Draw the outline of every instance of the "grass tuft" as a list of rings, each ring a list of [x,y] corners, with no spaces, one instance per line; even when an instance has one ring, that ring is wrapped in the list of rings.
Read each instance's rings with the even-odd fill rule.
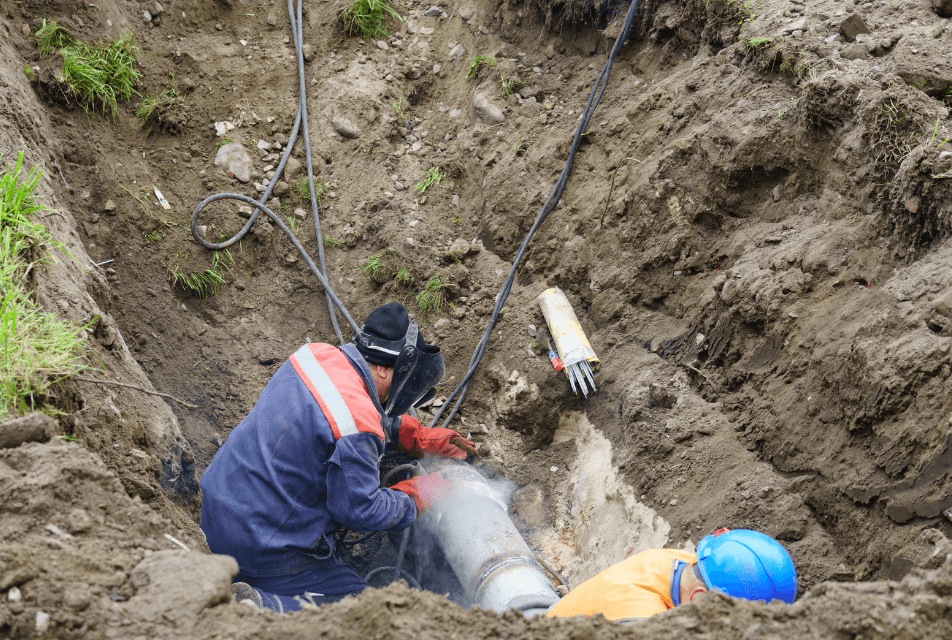
[[[447,176],[443,170],[437,167],[430,167],[421,182],[415,185],[414,189],[421,193],[425,192],[427,188],[434,184],[441,186],[445,189],[445,185],[443,183],[446,179]]]
[[[146,95],[135,112],[137,118],[143,126],[162,121],[165,110],[180,98],[180,97],[175,89],[169,89],[164,91],[156,96]]]
[[[474,77],[483,66],[494,66],[498,63],[494,57],[477,55],[472,62],[465,79],[470,79]]]
[[[202,300],[218,295],[225,280],[226,273],[235,278],[229,266],[235,262],[228,249],[213,252],[212,264],[211,268],[202,271],[186,273],[182,271],[181,265],[177,262],[169,268],[169,276],[173,284],[195,295]],[[187,255],[180,259],[184,260],[188,258]]]
[[[87,367],[83,364],[84,350],[78,333],[82,328],[64,321],[56,314],[42,310],[33,301],[24,285],[34,267],[47,261],[46,253],[51,249],[63,248],[49,236],[44,227],[33,221],[34,214],[45,208],[36,202],[35,193],[42,172],[35,168],[21,179],[23,156],[20,152],[17,162],[0,173],[0,318],[0,420],[36,410],[54,412],[49,404],[51,387],[64,378]]]
[[[439,314],[445,304],[445,294],[443,290],[446,286],[437,275],[428,280],[424,286],[423,290],[416,295],[415,301],[420,312],[425,315],[431,313],[435,313]]]
[[[94,45],[77,42],[53,21],[48,22],[44,19],[43,25],[36,33],[37,45],[41,56],[59,52],[63,59],[62,72],[68,94],[76,100],[87,114],[101,108],[103,115],[115,116],[119,100],[128,101],[136,93],[135,88],[142,76],[133,66],[140,51],[131,34],[109,43]]]
[[[358,35],[367,40],[376,40],[388,37],[389,33],[384,23],[388,15],[402,22],[402,17],[392,8],[387,0],[352,0],[351,4],[341,12],[340,17],[350,35]]]
[[[364,264],[358,268],[362,273],[358,281],[363,279],[363,277],[368,276],[373,279],[375,278],[380,271],[386,267],[383,257],[385,252],[381,252],[370,256]]]

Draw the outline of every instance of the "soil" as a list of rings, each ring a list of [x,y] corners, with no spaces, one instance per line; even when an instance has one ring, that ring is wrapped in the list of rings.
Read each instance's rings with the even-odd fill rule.
[[[51,401],[60,412],[50,431],[75,438],[0,449],[0,592],[0,630],[12,637],[210,637],[301,636],[552,637],[696,635],[706,637],[948,636],[950,545],[952,398],[952,140],[952,29],[947,2],[864,3],[815,0],[644,2],[578,152],[562,200],[533,238],[459,415],[450,425],[478,442],[483,472],[515,483],[511,513],[529,543],[574,585],[638,550],[662,546],[688,548],[719,527],[759,529],[782,540],[797,565],[802,597],[792,607],[732,601],[715,595],[629,628],[593,620],[548,621],[460,608],[441,596],[394,585],[338,604],[284,617],[231,603],[232,560],[208,554],[198,528],[198,477],[284,359],[306,341],[336,342],[322,288],[277,226],[261,218],[235,246],[219,293],[204,300],[176,284],[170,274],[208,270],[214,258],[187,229],[195,205],[216,192],[256,193],[279,152],[258,142],[287,144],[297,106],[298,74],[286,6],[258,1],[172,2],[0,0],[0,154],[43,167],[41,220],[69,253],[30,282],[41,305],[84,327],[92,370],[62,384]],[[607,3],[440,2],[438,16],[424,17],[425,4],[398,4],[404,18],[380,44],[346,35],[338,19],[343,2],[305,4],[306,80],[315,175],[328,185],[320,212],[330,283],[357,321],[386,301],[402,301],[447,356],[446,398],[462,377],[516,252],[562,171],[581,110],[615,40],[625,8]],[[46,17],[86,42],[137,34],[142,95],[174,89],[180,97],[149,127],[135,118],[136,97],[112,118],[84,114],[62,89],[57,57],[40,58],[33,36]],[[575,397],[530,328],[545,325],[535,297],[553,285],[565,291],[601,362],[595,396]],[[294,232],[311,256],[318,253],[310,202],[295,195],[304,151],[294,146],[295,166],[268,206],[297,223]],[[199,221],[211,241],[233,235],[247,219],[233,200],[203,210]],[[227,139],[241,143],[254,159],[252,181],[244,184],[215,166],[216,149]],[[421,314],[415,298],[434,275],[446,284],[444,310]],[[433,166],[446,172],[444,184],[415,190]],[[198,406],[194,408],[109,381],[136,385]],[[477,54],[498,61],[466,77]],[[341,117],[360,129],[357,138],[342,136]],[[362,269],[376,255],[387,267],[375,274]],[[507,96],[501,78],[519,78]]]

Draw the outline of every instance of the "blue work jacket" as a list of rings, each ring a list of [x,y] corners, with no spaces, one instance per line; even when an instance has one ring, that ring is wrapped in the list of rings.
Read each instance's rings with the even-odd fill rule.
[[[334,546],[334,533],[340,526],[359,531],[399,529],[409,526],[417,516],[415,504],[407,494],[380,487],[378,463],[389,443],[396,443],[400,420],[388,418],[381,407],[369,368],[353,344],[338,348],[325,344],[307,344],[285,362],[268,383],[250,414],[233,430],[199,481],[203,495],[201,527],[212,552],[235,557],[243,574],[258,577],[294,575],[310,568]]]

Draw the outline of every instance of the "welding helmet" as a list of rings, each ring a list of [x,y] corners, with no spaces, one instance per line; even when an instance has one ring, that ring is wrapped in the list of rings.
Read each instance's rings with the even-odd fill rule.
[[[762,533],[751,530],[731,530],[723,529],[702,538],[697,547],[697,563],[704,581],[708,587],[734,597],[769,602],[776,599],[790,604],[794,602],[797,591],[797,580],[794,565],[787,551],[774,539]]]
[[[367,362],[393,368],[393,377],[384,407],[386,413],[392,417],[400,415],[431,397],[436,392],[434,388],[445,376],[445,364],[439,347],[425,342],[416,323],[411,321],[405,308],[398,303],[390,303],[372,311],[359,331],[354,333],[353,342]]]

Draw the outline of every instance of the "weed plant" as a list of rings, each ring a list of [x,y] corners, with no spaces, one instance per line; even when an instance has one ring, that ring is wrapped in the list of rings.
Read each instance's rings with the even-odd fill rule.
[[[467,73],[466,78],[468,80],[474,77],[483,66],[494,66],[498,63],[494,57],[482,56],[478,55],[472,62]]]
[[[508,97],[516,90],[523,86],[523,82],[516,76],[508,76],[500,73],[501,93],[503,97]]]
[[[186,273],[182,271],[181,265],[177,262],[169,268],[169,276],[173,284],[195,295],[202,300],[218,295],[225,280],[225,273],[230,274],[234,280],[234,276],[229,266],[235,262],[227,248],[219,251],[214,251],[211,268],[202,271]],[[186,255],[180,259],[184,260],[189,257]]]
[[[388,15],[402,22],[402,18],[390,4],[387,0],[352,0],[351,4],[341,12],[340,17],[349,35],[360,35],[365,41],[376,40],[388,37],[389,33],[384,23]]]
[[[180,98],[180,97],[175,89],[169,89],[164,91],[156,96],[146,95],[135,112],[137,118],[143,126],[161,122],[165,110]]]
[[[412,282],[412,269],[409,267],[402,267],[393,271],[395,282],[395,286],[409,286]]]
[[[51,249],[63,249],[60,245],[52,240],[45,228],[33,221],[34,214],[45,208],[36,202],[35,193],[42,172],[34,168],[21,180],[23,156],[21,152],[15,165],[4,170],[0,177],[0,292],[2,296],[0,307],[0,420],[36,410],[53,411],[47,404],[50,388],[62,379],[85,368],[83,362],[84,350],[77,334],[82,328],[63,321],[58,315],[43,310],[34,303],[24,285],[32,269],[48,260],[46,254]]]
[[[362,273],[358,281],[363,279],[363,277],[368,276],[373,280],[381,270],[387,268],[383,257],[385,252],[381,252],[368,257],[368,258],[364,265],[360,266],[359,269]]]
[[[424,193],[428,187],[434,184],[441,186],[445,189],[445,185],[443,183],[446,179],[447,176],[443,170],[437,167],[430,167],[421,182],[415,185],[414,189],[420,193]]]
[[[415,298],[416,303],[419,310],[422,314],[427,315],[431,313],[440,313],[445,305],[445,294],[443,290],[446,286],[437,275],[428,280],[424,286],[423,290],[418,293]]]
[[[41,28],[36,31],[35,37],[37,41],[38,50],[41,56],[47,56],[69,45],[75,44],[73,38],[54,20],[48,21],[44,17]]]

